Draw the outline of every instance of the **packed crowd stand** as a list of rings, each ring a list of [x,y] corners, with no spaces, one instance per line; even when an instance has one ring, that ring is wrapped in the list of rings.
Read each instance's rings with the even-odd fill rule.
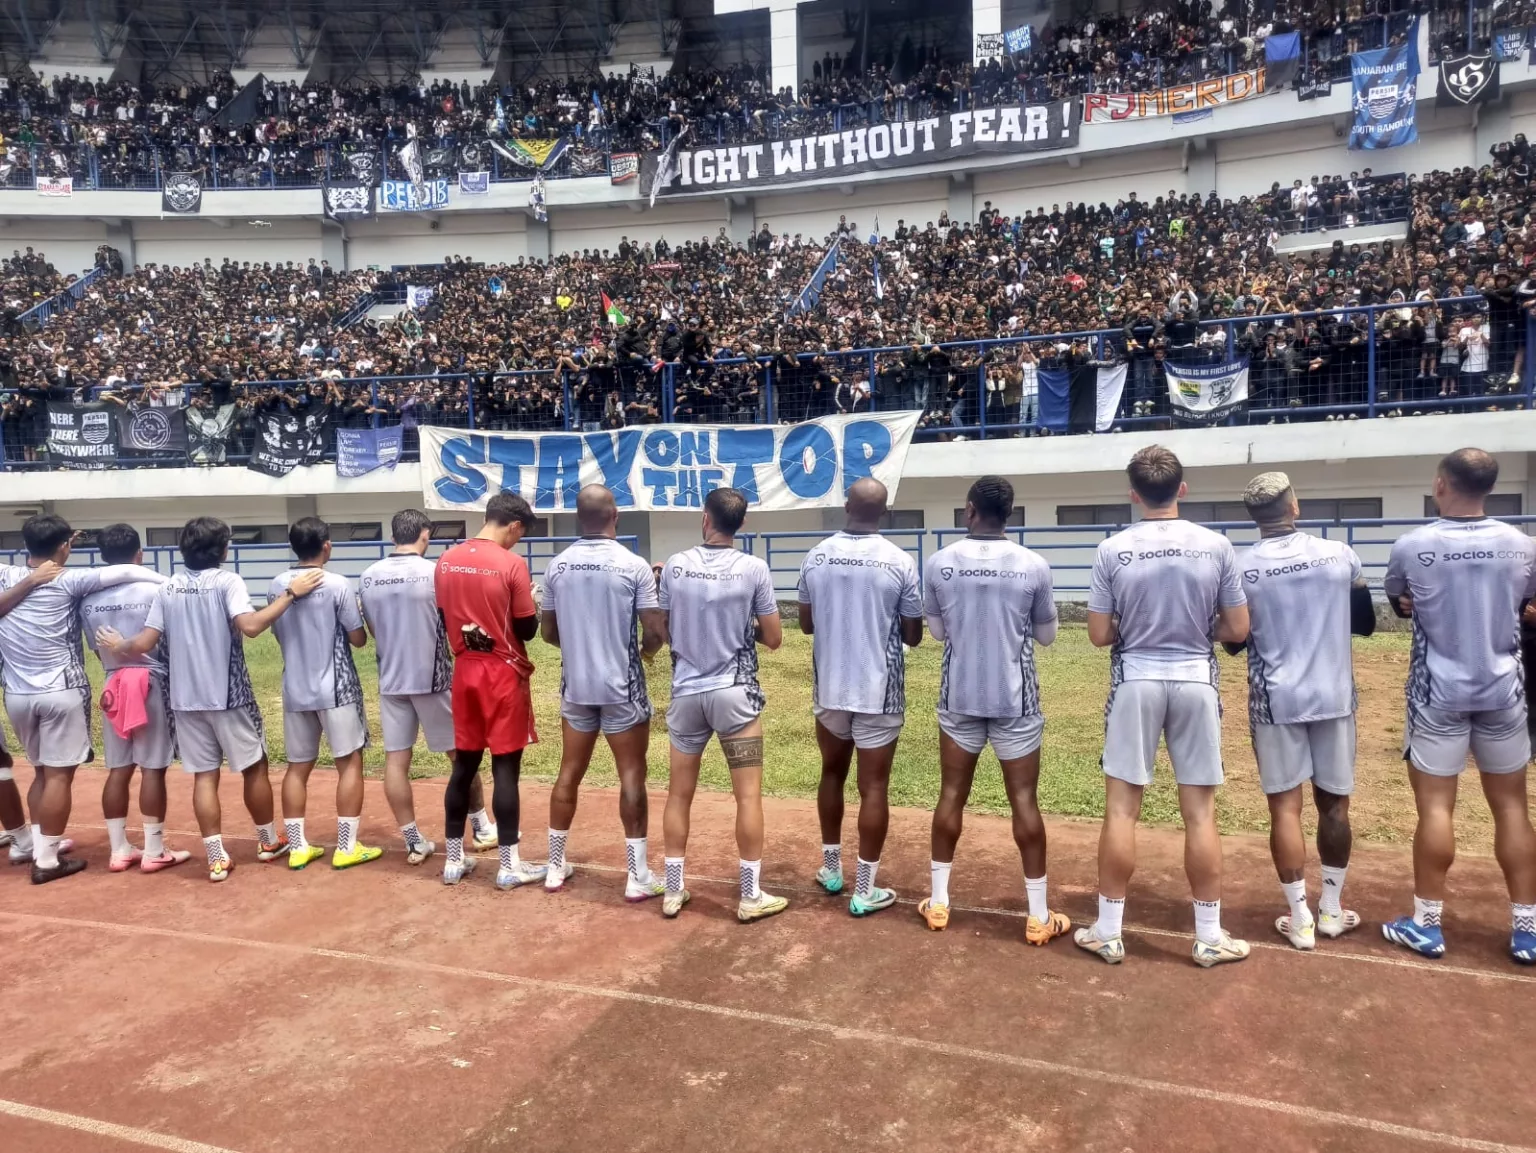
[[[1317,420],[1525,406],[1524,337],[1535,297],[1528,141],[1519,137],[1493,148],[1490,165],[1416,177],[1324,176],[1235,201],[1173,193],[1094,206],[1064,202],[1009,217],[986,203],[975,221],[897,222],[872,245],[873,226],[843,219],[832,238],[775,233],[769,221],[744,245],[723,235],[674,245],[663,239],[495,267],[449,255],[442,264],[389,273],[333,270],[324,262],[251,265],[227,260],[178,269],[149,265],[92,284],[82,301],[35,332],[13,333],[0,342],[0,430],[9,467],[43,466],[48,403],[101,397],[123,405],[237,406],[228,459],[242,459],[263,413],[327,405],[336,427],[404,426],[409,455],[420,424],[523,430],[611,428],[644,423],[793,421],[841,412],[920,410],[925,437],[1038,434],[1038,372],[1097,361],[1129,364],[1117,427],[1166,426],[1172,419],[1163,365],[1249,360],[1251,397],[1237,421]],[[1333,228],[1391,213],[1409,218],[1407,240],[1353,245],[1319,235],[1315,250],[1276,252],[1279,231],[1303,223]],[[405,282],[434,290],[427,305],[344,325],[369,300],[399,292]],[[809,308],[794,307],[833,242],[839,261]]]
[[[67,74],[44,80],[26,69],[8,78],[0,94],[0,184],[30,188],[37,178],[71,176],[81,188],[157,188],[167,172],[198,172],[209,187],[308,187],[351,175],[350,154],[371,152],[389,176],[402,177],[397,150],[412,138],[421,144],[427,175],[454,177],[459,171],[489,171],[496,180],[529,180],[535,168],[491,144],[568,137],[572,147],[544,174],[553,177],[605,174],[611,153],[662,146],[687,125],[697,139],[725,142],[794,136],[930,115],[954,109],[1057,98],[1086,92],[1145,91],[1244,70],[1262,63],[1264,41],[1271,32],[1302,32],[1302,64],[1296,85],[1348,77],[1348,53],[1402,41],[1419,15],[1429,19],[1432,65],[1440,52],[1487,51],[1498,33],[1536,24],[1536,0],[1465,3],[1455,0],[1262,0],[1243,7],[1181,0],[1122,14],[1098,14],[1041,26],[1027,51],[972,64],[970,53],[901,39],[870,50],[861,60],[830,52],[802,77],[798,91],[772,88],[765,61],[658,76],[649,71],[474,86],[443,80],[385,85],[265,82],[237,102],[241,89],[227,72],[204,84],[113,83]]]

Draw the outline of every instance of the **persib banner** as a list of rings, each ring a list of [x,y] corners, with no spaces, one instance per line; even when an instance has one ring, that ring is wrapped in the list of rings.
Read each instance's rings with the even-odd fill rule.
[[[662,196],[777,185],[913,166],[950,162],[978,154],[1012,154],[1054,150],[1074,146],[1080,137],[1075,98],[1047,104],[1006,106],[954,112],[918,120],[864,126],[823,135],[759,143],[677,150],[670,166],[662,165],[662,153],[648,152],[643,159],[641,186]],[[655,176],[664,174],[658,187]]]
[[[740,489],[753,510],[768,511],[842,506],[847,487],[864,476],[882,481],[894,502],[919,412],[826,417],[798,424],[773,426],[649,425],[604,432],[524,434],[474,431],[426,426],[420,429],[424,504],[434,510],[481,509],[497,491],[518,491],[538,513],[574,511],[579,488],[591,483],[606,485],[623,511],[660,511],[700,509],[707,494],[720,486]]]
[[[1248,399],[1249,363],[1246,357],[1235,361],[1217,365],[1189,366],[1164,364],[1172,413],[1176,418],[1195,423],[1214,424],[1245,404]]]
[[[421,211],[447,208],[448,202],[448,181],[444,178],[426,180],[418,185],[408,180],[384,180],[380,186],[379,205],[381,209],[391,211]]]
[[[1417,142],[1416,113],[1417,98],[1416,89],[1419,68],[1416,35],[1410,35],[1403,45],[1352,54],[1351,62],[1354,120],[1348,143],[1350,150],[1369,150],[1389,148]]]

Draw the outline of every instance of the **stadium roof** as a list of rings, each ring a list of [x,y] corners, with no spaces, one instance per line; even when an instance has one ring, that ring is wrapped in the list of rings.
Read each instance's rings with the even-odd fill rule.
[[[317,78],[337,80],[366,77],[384,82],[408,79],[439,60],[445,42],[452,42],[455,70],[483,68],[511,81],[584,72],[611,55],[622,29],[643,23],[659,58],[693,47],[706,56],[723,23],[713,14],[712,0],[444,0],[417,6],[406,0],[232,0],[228,3],[199,4],[178,0],[7,0],[0,26],[0,62],[8,72],[34,59],[69,59],[113,66],[118,77],[137,80],[199,80],[220,69],[312,72]],[[749,22],[748,16],[723,19]],[[758,15],[766,35],[766,16]]]

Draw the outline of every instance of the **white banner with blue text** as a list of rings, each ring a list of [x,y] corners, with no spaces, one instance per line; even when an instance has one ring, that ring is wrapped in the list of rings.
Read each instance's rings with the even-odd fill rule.
[[[753,510],[774,511],[842,506],[848,486],[867,476],[884,483],[893,506],[919,412],[826,417],[788,426],[640,425],[612,431],[525,434],[430,427],[420,428],[424,506],[434,510],[484,509],[487,499],[501,490],[520,493],[538,513],[575,511],[578,489],[592,483],[610,488],[620,511],[699,510],[709,491],[726,486],[741,490]]]

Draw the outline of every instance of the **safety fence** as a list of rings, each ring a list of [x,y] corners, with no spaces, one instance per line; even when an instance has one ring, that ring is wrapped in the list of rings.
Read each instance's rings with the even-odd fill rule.
[[[1085,601],[1098,545],[1127,525],[1087,526],[1019,526],[1006,529],[1008,538],[1040,554],[1051,567],[1056,598],[1064,603]],[[1425,518],[1298,520],[1298,529],[1347,544],[1359,555],[1367,581],[1379,592],[1393,542],[1413,528],[1432,522]],[[799,572],[807,553],[831,533],[825,530],[739,534],[737,546],[767,562],[780,601],[795,601]],[[253,599],[264,600],[271,578],[293,565],[292,552],[283,544],[231,544],[227,564],[245,580]],[[935,552],[967,536],[967,529],[888,530],[881,535],[912,557],[920,575]],[[330,567],[350,579],[357,580],[365,568],[396,549],[390,542],[335,542]],[[535,581],[541,581],[550,561],[579,537],[541,537],[525,539],[520,546]],[[1205,526],[1228,537],[1239,550],[1260,538],[1252,522],[1211,522]],[[178,550],[172,547],[145,548],[144,564],[168,575],[184,568]],[[96,549],[80,548],[71,553],[70,564],[88,566],[101,563]],[[1536,514],[1497,517],[1530,533]],[[0,564],[25,565],[25,553],[0,550]],[[434,541],[426,556],[435,558],[455,541]],[[633,551],[638,551],[638,537],[622,536],[617,539]],[[664,562],[665,556],[651,555],[652,562]]]
[[[343,379],[331,415],[336,427],[403,427],[404,460],[417,458],[420,425],[499,431],[592,431],[653,423],[741,424],[794,422],[837,413],[918,411],[918,440],[983,439],[1107,430],[1098,419],[1059,421],[1041,410],[1040,372],[1095,365],[1127,367],[1108,427],[1156,429],[1208,421],[1189,408],[1168,370],[1246,363],[1246,398],[1222,412],[1221,424],[1258,424],[1369,419],[1453,412],[1531,408],[1536,369],[1526,351],[1536,334],[1536,320],[1512,307],[1493,312],[1482,295],[1341,309],[1194,321],[1191,316],[1128,318],[1124,328],[762,357],[663,362],[639,354],[582,369]],[[2,467],[15,471],[49,468],[47,405],[38,390],[0,393]],[[323,390],[315,381],[271,381],[235,386],[229,392],[236,407],[219,464],[245,464],[262,409],[285,395]],[[177,467],[214,462],[181,453],[119,454],[115,467]],[[192,384],[159,395],[158,404],[207,406],[208,389]],[[118,387],[114,395],[132,404],[135,389]]]
[[[271,580],[278,574],[292,567],[295,560],[287,544],[231,544],[225,566],[241,576],[252,599],[258,603],[265,602]],[[329,568],[355,582],[367,567],[395,551],[397,546],[387,541],[368,542],[333,542]],[[533,581],[541,581],[550,561],[579,537],[529,537],[521,541],[517,549],[528,563]],[[185,569],[178,547],[156,546],[143,549],[143,565],[168,576]],[[77,548],[70,553],[70,567],[90,567],[103,564],[96,548]],[[0,550],[0,564],[22,566],[26,564],[26,553],[19,550]],[[457,540],[433,540],[425,556],[434,560]],[[633,536],[621,536],[617,540],[633,551],[638,550],[638,539]]]
[[[17,323],[29,330],[36,330],[58,313],[73,308],[93,285],[106,275],[106,268],[96,267],[87,271],[55,295],[23,312],[17,318]]]

